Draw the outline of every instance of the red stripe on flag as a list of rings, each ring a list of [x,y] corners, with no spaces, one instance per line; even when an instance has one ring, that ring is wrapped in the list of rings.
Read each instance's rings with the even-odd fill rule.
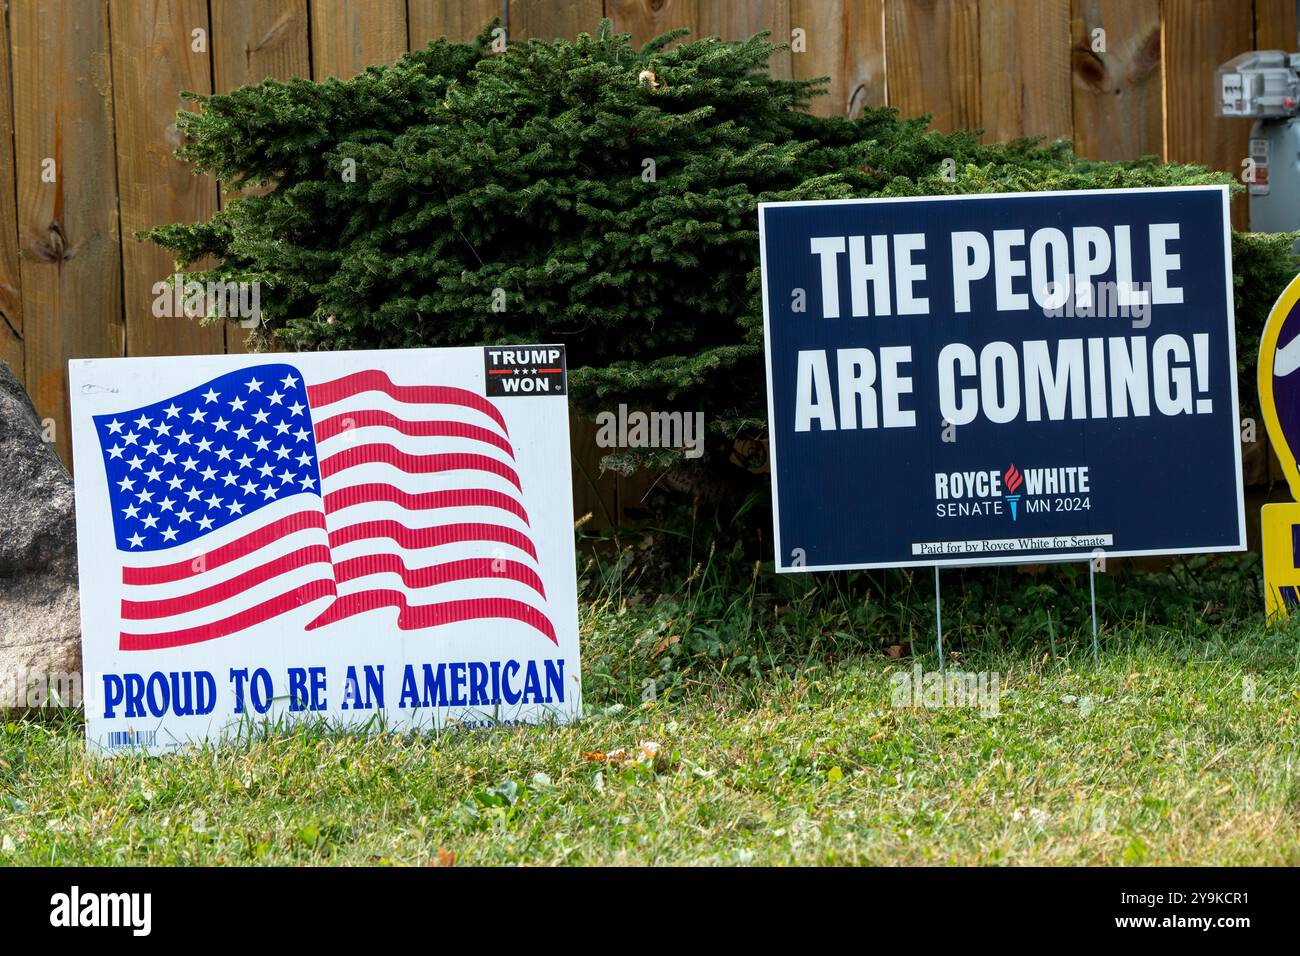
[[[419,630],[461,621],[494,618],[514,619],[530,625],[558,645],[553,625],[546,616],[532,606],[516,600],[503,598],[489,598],[460,600],[427,605],[409,605],[403,593],[393,590],[371,590],[341,596],[306,627],[311,630],[363,612],[386,607],[399,608],[398,625],[399,630]]]
[[[459,560],[436,565],[412,569],[407,567],[401,557],[391,554],[375,554],[345,560],[336,564],[335,575],[337,583],[342,583],[379,573],[397,573],[408,588],[424,588],[454,581],[482,578],[487,579],[509,578],[527,585],[545,597],[544,586],[539,576],[530,568],[518,562],[500,558],[480,558]]]
[[[129,620],[157,619],[198,610],[234,596],[292,570],[316,563],[331,564],[330,549],[322,544],[303,548],[245,572],[229,580],[198,591],[172,598],[149,601],[122,601],[122,617]]]
[[[399,418],[383,410],[369,409],[361,411],[346,412],[324,420],[314,427],[317,441],[324,441],[341,433],[364,427],[389,427],[405,435],[417,437],[443,437],[464,438],[491,444],[514,457],[513,447],[507,439],[489,429],[467,423],[447,420],[429,421],[410,421]]]
[[[487,456],[469,453],[453,453],[426,455],[413,455],[402,452],[390,445],[375,443],[347,449],[320,461],[321,478],[331,477],[346,469],[368,463],[383,463],[391,465],[409,474],[424,474],[455,470],[477,470],[495,474],[508,480],[521,491],[520,481],[514,469],[496,459]]]
[[[123,583],[130,585],[146,585],[172,582],[197,575],[222,566],[297,531],[313,528],[325,529],[325,517],[322,511],[305,511],[291,514],[215,550],[172,564],[154,567],[123,567]]]
[[[368,370],[351,374],[330,382],[308,386],[307,391],[312,408],[318,408],[357,394],[369,391],[379,391],[405,403],[424,404],[453,404],[472,408],[489,416],[501,427],[503,434],[509,435],[504,419],[498,409],[483,397],[464,389],[446,386],[395,386],[385,372],[374,370]]]
[[[357,541],[375,538],[389,538],[405,548],[420,549],[467,541],[494,541],[510,545],[524,551],[536,561],[537,556],[531,540],[525,535],[513,529],[485,523],[459,523],[416,529],[412,529],[392,520],[379,520],[354,524],[330,533],[330,544],[333,549]]]
[[[411,510],[432,510],[442,508],[489,507],[507,511],[529,524],[527,513],[518,501],[504,493],[485,489],[461,489],[416,493],[408,493],[394,486],[379,482],[348,486],[325,495],[325,511],[330,514],[355,505],[377,501],[387,501]]]
[[[337,592],[334,582],[322,580],[307,583],[289,592],[219,621],[185,629],[155,634],[137,634],[121,633],[120,646],[123,651],[152,650],[194,644],[235,633],[323,597],[335,596]]]

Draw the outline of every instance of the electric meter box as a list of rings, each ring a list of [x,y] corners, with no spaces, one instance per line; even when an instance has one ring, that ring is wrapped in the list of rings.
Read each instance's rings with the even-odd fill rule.
[[[1216,114],[1226,117],[1283,118],[1295,115],[1300,107],[1300,79],[1296,71],[1300,64],[1300,55],[1276,51],[1252,51],[1241,55],[1218,68],[1216,75],[1216,87],[1218,91]]]

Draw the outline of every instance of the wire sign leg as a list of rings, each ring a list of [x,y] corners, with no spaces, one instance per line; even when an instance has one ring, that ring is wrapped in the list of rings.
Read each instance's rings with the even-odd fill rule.
[[[1088,562],[1090,586],[1091,609],[1092,641],[1094,664],[1098,663],[1099,658],[1098,647],[1098,632],[1095,587],[1095,581],[1096,559],[1090,558]]]
[[[942,620],[939,573],[939,567],[935,564],[934,569],[935,591],[935,608],[936,624],[937,644],[940,668],[941,672],[944,671],[944,656],[942,634]]]

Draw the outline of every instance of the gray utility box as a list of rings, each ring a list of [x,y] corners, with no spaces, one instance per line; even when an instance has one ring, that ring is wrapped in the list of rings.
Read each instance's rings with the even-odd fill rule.
[[[1250,195],[1250,227],[1251,231],[1274,232],[1300,229],[1300,116],[1300,55],[1276,51],[1252,51],[1239,56],[1218,68],[1216,87],[1219,93],[1216,114],[1231,118],[1254,118],[1248,156],[1243,163],[1243,177]]]

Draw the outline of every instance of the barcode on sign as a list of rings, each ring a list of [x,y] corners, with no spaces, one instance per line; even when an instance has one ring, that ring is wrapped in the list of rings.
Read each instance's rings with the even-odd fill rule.
[[[155,745],[156,730],[127,730],[125,731],[112,731],[108,733],[108,744],[109,748],[128,747],[151,747]]]

